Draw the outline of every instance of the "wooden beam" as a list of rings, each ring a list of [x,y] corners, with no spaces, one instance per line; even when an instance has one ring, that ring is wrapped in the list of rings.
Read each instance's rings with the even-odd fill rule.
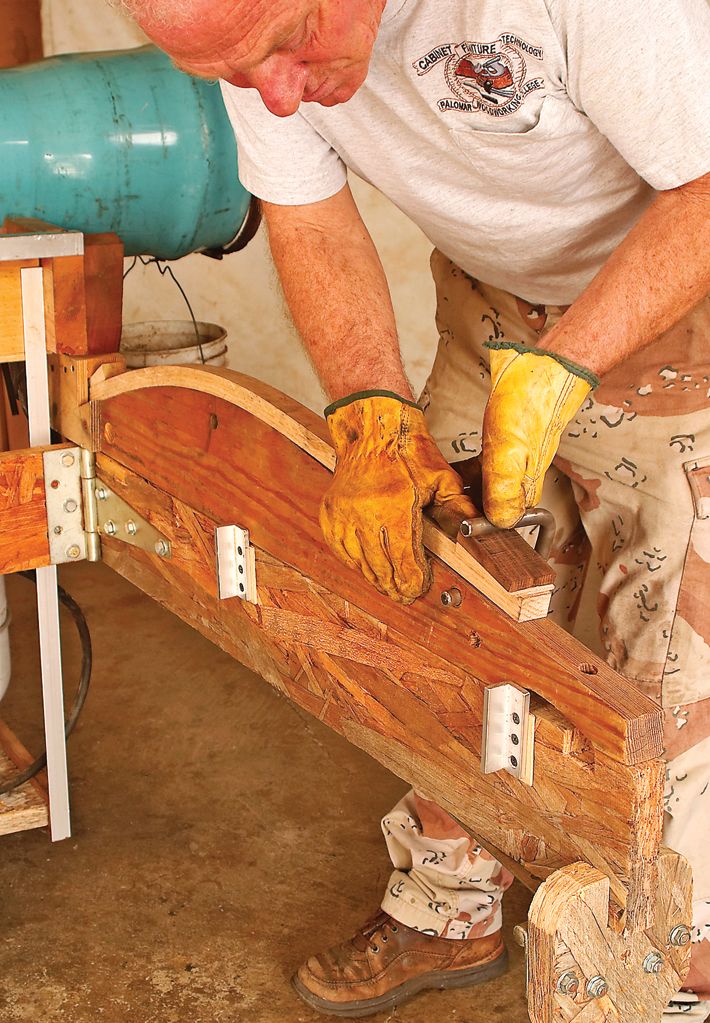
[[[49,565],[49,542],[48,538],[44,475],[42,447],[23,450],[0,453],[0,575]]]
[[[92,398],[100,397],[93,416],[98,448],[173,496],[223,524],[235,521],[250,528],[258,546],[375,616],[437,654],[453,659],[488,685],[510,680],[555,705],[598,749],[628,764],[640,763],[662,754],[662,711],[602,661],[548,620],[516,624],[472,586],[468,562],[465,568],[460,548],[428,522],[426,533],[430,550],[434,549],[432,590],[409,607],[401,607],[369,586],[358,573],[344,568],[325,544],[318,523],[319,503],[331,476],[321,463],[334,457],[322,434],[325,425],[314,415],[267,387],[229,372],[182,367],[163,367],[124,374],[91,387]],[[465,597],[460,608],[441,608],[440,593],[454,586],[460,588]],[[168,378],[193,382],[155,389],[150,382]]]
[[[614,899],[625,910],[627,926],[645,926],[650,919],[655,882],[655,860],[661,836],[663,762],[656,760],[631,768],[590,747],[559,712],[538,700],[534,784],[530,788],[504,772],[485,776],[480,773],[483,695],[482,679],[461,662],[446,625],[450,614],[432,601],[424,619],[409,621],[410,608],[395,620],[385,615],[392,602],[371,602],[365,580],[345,596],[339,593],[325,565],[321,583],[288,564],[290,552],[284,538],[276,554],[257,548],[258,606],[235,598],[221,602],[217,597],[214,526],[223,521],[187,500],[175,497],[104,454],[97,455],[97,475],[172,542],[172,557],[164,560],[109,537],[102,538],[102,560],[271,683],[278,690],[445,807],[482,838],[521,864],[526,875],[537,883],[562,866],[585,858],[609,878]],[[233,518],[252,529],[254,523],[234,488]],[[193,472],[189,482],[193,496],[201,487]],[[302,496],[286,487],[288,499],[298,505]],[[288,529],[298,533],[302,523],[291,518]],[[441,644],[422,641],[443,632]],[[279,515],[265,494],[269,516]],[[231,466],[223,466],[223,478],[231,478]],[[258,451],[260,437],[250,439]]]
[[[41,15],[40,0],[0,0],[0,25],[3,29],[0,33],[0,68],[14,67],[40,60],[43,56]]]
[[[84,235],[84,255],[68,256],[40,260],[45,272],[45,303],[47,351],[67,355],[93,355],[117,352],[120,345],[122,321],[123,273],[123,244],[117,235],[110,233]],[[6,217],[0,233],[57,233],[63,229],[33,218]]]

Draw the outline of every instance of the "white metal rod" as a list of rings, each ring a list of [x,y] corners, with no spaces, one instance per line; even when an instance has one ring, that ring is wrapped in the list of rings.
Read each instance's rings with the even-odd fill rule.
[[[64,717],[59,610],[56,566],[37,569],[37,595],[49,797],[50,824],[52,840],[57,841],[69,837],[71,833],[66,745],[64,730]],[[44,306],[43,269],[39,267],[21,269],[23,322],[27,384],[29,432],[31,446],[46,446],[51,440]]]

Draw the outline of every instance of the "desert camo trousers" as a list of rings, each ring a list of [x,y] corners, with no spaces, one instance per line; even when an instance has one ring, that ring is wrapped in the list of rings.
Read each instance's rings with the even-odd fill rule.
[[[566,630],[573,632],[587,566],[594,563],[601,578],[597,604],[600,637],[607,661],[665,708],[665,754],[668,766],[665,799],[665,843],[691,860],[695,885],[692,971],[686,986],[692,992],[677,1012],[705,1020],[698,998],[710,998],[710,615],[706,612],[710,601],[710,303],[708,299],[657,341],[609,373],[565,431],[555,460],[547,475],[541,504],[555,513],[557,530],[550,560],[557,573],[551,613]],[[382,905],[398,922],[449,939],[491,934],[501,926],[501,898],[513,879],[500,863],[478,846],[442,808],[411,791],[381,822],[394,869]],[[535,345],[566,310],[558,307],[533,306],[501,290],[475,282],[436,250],[431,261],[437,292],[438,353],[421,401],[432,433],[445,457],[452,463],[480,454],[483,412],[491,384],[485,341],[505,339]]]

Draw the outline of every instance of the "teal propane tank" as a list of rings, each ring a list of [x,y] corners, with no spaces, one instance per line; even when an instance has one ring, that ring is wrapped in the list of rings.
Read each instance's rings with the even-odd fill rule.
[[[127,255],[150,254],[162,259],[174,259],[198,250],[220,251],[234,240],[246,220],[251,198],[238,181],[236,145],[218,85],[193,78],[175,69],[167,56],[153,46],[126,51],[56,56],[31,65],[0,71],[0,219],[8,215],[32,217],[87,233],[116,232],[123,240]]]

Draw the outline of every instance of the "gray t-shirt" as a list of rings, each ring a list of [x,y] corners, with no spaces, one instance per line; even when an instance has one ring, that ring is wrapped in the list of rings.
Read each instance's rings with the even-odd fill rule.
[[[303,103],[295,115],[279,119],[265,108],[257,92],[221,84],[238,143],[240,178],[247,189],[271,203],[297,205],[323,200],[343,188],[348,167],[379,189],[412,219],[441,251],[474,277],[536,303],[567,304],[574,300],[640,216],[657,190],[674,188],[710,170],[710,8],[705,0],[439,0],[388,0],[366,82],[348,103],[329,108]]]

